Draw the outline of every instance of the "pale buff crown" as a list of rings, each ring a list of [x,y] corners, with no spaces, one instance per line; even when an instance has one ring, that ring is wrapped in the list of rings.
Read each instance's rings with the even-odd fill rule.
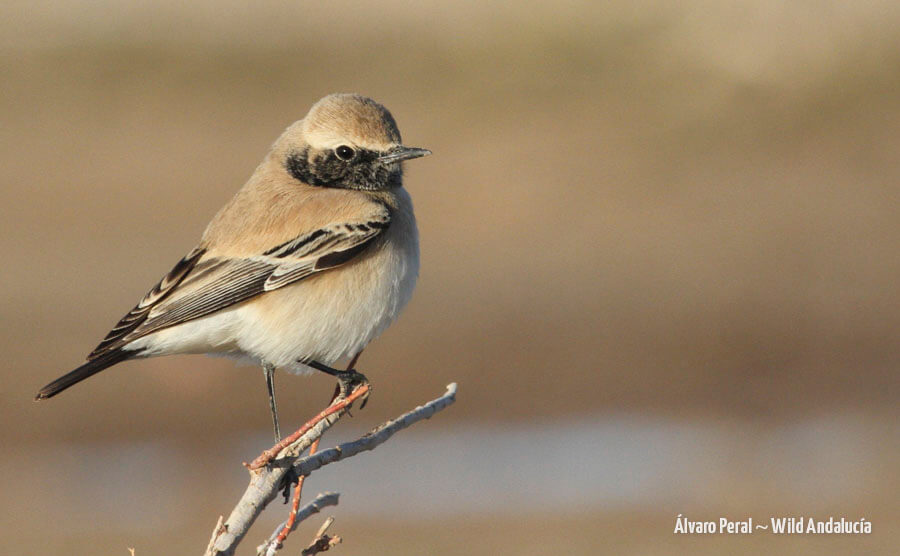
[[[272,152],[279,154],[306,145],[316,150],[327,150],[343,145],[379,152],[384,152],[401,143],[401,136],[394,118],[386,108],[372,99],[356,94],[339,93],[326,96],[313,105],[309,112],[303,119],[292,124],[275,143]]]

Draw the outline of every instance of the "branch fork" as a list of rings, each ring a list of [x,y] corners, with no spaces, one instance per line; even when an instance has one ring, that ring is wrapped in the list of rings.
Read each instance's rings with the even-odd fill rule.
[[[261,512],[278,495],[288,471],[292,470],[301,479],[295,490],[294,506],[288,520],[279,526],[259,549],[259,554],[272,556],[286,537],[299,523],[327,506],[338,504],[337,493],[323,493],[299,509],[299,495],[303,478],[321,467],[372,449],[385,442],[397,432],[444,409],[455,401],[457,384],[451,383],[443,395],[396,418],[380,425],[359,439],[319,452],[312,449],[308,455],[301,457],[304,451],[309,448],[348,411],[353,402],[365,397],[370,390],[367,384],[359,384],[345,396],[343,392],[330,405],[293,434],[262,454],[250,464],[245,464],[250,470],[250,483],[238,503],[224,522],[219,519],[204,556],[231,556]],[[303,554],[314,554],[324,551],[340,542],[340,538],[326,535],[324,526]]]

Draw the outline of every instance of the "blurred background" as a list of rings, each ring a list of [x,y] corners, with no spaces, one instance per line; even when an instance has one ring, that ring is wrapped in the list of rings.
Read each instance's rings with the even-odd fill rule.
[[[407,181],[419,218],[423,265],[416,295],[401,319],[365,352],[359,367],[376,387],[369,404],[324,440],[336,443],[442,393],[447,382],[459,382],[459,402],[436,418],[399,435],[388,445],[313,475],[305,492],[341,491],[333,531],[346,538],[337,554],[625,554],[894,553],[900,540],[898,393],[900,278],[900,5],[889,0],[850,2],[498,2],[236,2],[5,1],[0,6],[0,201],[2,393],[0,397],[0,536],[9,554],[153,554],[200,553],[219,515],[228,513],[247,484],[242,465],[272,442],[264,382],[260,370],[198,355],[121,364],[46,403],[31,402],[38,387],[75,367],[113,325],[197,240],[208,220],[245,181],[279,133],[326,93],[353,91],[373,97],[393,111],[407,143],[432,149],[435,156],[408,164]],[[874,531],[868,536],[673,536],[676,515],[695,520],[808,516],[870,520]],[[277,376],[283,429],[300,423],[326,403],[333,385],[329,378]],[[247,537],[246,553],[286,516],[287,506],[272,505]],[[285,553],[299,553],[322,520],[314,518],[289,540]]]

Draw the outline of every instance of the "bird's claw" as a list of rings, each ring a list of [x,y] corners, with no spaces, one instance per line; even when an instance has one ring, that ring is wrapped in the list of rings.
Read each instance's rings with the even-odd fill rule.
[[[369,381],[366,376],[353,369],[337,372],[336,377],[338,381],[338,398],[346,398],[357,388],[364,385],[369,385]],[[364,408],[368,399],[369,391],[361,399],[360,409]]]

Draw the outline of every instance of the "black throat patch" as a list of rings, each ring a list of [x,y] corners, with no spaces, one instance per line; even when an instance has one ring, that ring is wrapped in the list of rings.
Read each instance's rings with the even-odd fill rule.
[[[310,161],[310,149],[307,147],[300,151],[292,152],[285,161],[285,168],[294,178],[312,186],[364,190],[382,190],[395,188],[402,185],[402,170],[399,164],[384,164],[378,160],[380,153],[359,149],[351,160],[342,160],[332,151],[325,151],[315,154]]]

